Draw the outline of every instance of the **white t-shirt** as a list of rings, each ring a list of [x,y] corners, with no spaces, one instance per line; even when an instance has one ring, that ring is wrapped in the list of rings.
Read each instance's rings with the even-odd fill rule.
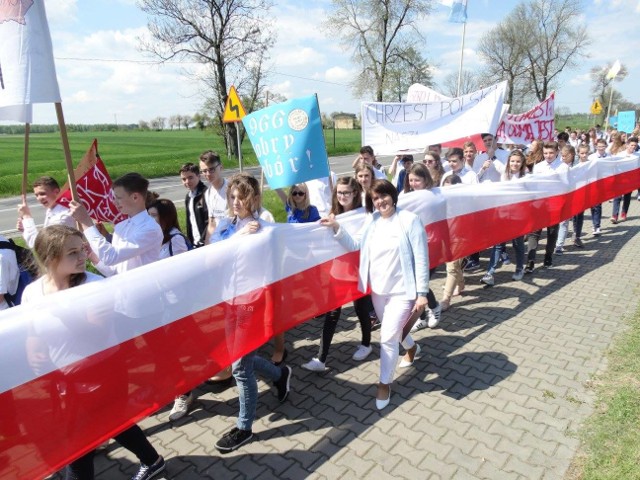
[[[159,259],[170,258],[172,250],[173,256],[188,251],[188,246],[185,239],[179,230],[175,228],[173,228],[170,233],[172,235],[169,241],[163,244],[160,250]],[[171,252],[169,246],[171,243]]]
[[[456,174],[460,177],[463,184],[477,184],[478,182],[476,173],[472,170],[465,166]],[[452,170],[447,171],[442,177],[441,182],[441,186],[444,185],[445,179],[454,174]]]
[[[207,190],[205,194],[205,201],[207,206],[209,217],[215,219],[216,223],[227,217],[228,213],[227,192],[228,183],[226,179],[223,179],[223,184],[221,188],[217,190],[212,184]]]
[[[390,218],[379,218],[373,226],[368,239],[370,266],[370,274],[369,283],[373,292],[386,295],[405,294],[399,246],[400,242],[401,228],[396,213]]]
[[[492,162],[490,167],[486,170],[482,171],[483,164],[488,158],[488,154],[485,152],[479,154],[474,161],[473,171],[477,174],[479,183],[490,182],[496,182],[500,181],[501,177],[505,170],[505,167],[507,163],[509,154],[507,151],[500,149],[496,149],[494,157],[496,157]]]
[[[332,199],[332,192],[329,183],[329,176],[312,180],[306,182],[309,193],[310,204],[316,206],[321,217],[326,217],[329,213],[331,209]],[[330,172],[333,185],[336,185],[337,176],[334,172]]]

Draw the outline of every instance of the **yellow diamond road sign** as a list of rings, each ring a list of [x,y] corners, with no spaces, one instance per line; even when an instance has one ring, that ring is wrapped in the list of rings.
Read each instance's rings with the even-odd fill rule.
[[[590,110],[592,115],[598,115],[602,113],[602,106],[599,100],[597,99],[596,99],[591,106]]]
[[[224,114],[222,119],[223,123],[229,123],[240,122],[246,114],[246,112],[241,102],[237,92],[234,86],[231,86],[226,103]]]

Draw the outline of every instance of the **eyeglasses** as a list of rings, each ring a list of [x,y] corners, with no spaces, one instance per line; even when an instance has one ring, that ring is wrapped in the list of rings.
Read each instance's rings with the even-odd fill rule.
[[[218,164],[214,166],[214,167],[206,169],[201,169],[200,172],[201,174],[205,174],[212,173],[221,165],[219,164]]]
[[[299,191],[295,191],[290,194],[293,196],[305,196],[305,192]]]
[[[347,196],[353,194],[353,191],[336,191],[336,195],[341,196]]]
[[[434,160],[436,159],[424,159],[423,162],[429,164],[437,162]]]

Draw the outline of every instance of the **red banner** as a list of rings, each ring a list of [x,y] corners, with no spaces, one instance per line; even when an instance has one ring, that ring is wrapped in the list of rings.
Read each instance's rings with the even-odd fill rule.
[[[74,172],[76,179],[76,184],[79,200],[85,207],[93,220],[99,222],[107,222],[115,224],[127,218],[120,213],[115,203],[113,192],[111,188],[112,182],[108,172],[97,151],[97,140],[94,140],[90,148]],[[68,207],[71,200],[71,191],[66,184],[56,202],[62,205]]]

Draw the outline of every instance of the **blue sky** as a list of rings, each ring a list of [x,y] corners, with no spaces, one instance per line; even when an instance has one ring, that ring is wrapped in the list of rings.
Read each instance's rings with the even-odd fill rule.
[[[168,117],[173,114],[194,114],[204,103],[200,87],[184,73],[198,66],[190,63],[159,66],[140,62],[151,58],[138,51],[139,39],[147,34],[147,17],[136,6],[134,0],[46,0],[47,9],[66,121],[70,123],[135,123],[158,116]],[[355,98],[347,84],[357,70],[350,60],[351,52],[345,51],[337,41],[328,38],[319,26],[330,4],[329,0],[319,0],[310,7],[294,1],[276,1],[272,11],[279,34],[276,45],[271,54],[272,74],[268,80],[269,89],[291,98],[317,93],[322,111],[328,113],[335,111],[360,112],[360,102],[371,98]],[[585,8],[576,14],[576,22],[585,23],[592,37],[588,58],[582,62],[579,69],[563,73],[556,91],[556,107],[567,107],[573,112],[586,112],[592,100],[588,75],[591,67],[620,59],[629,69],[629,77],[615,85],[627,99],[640,103],[640,94],[637,88],[640,71],[640,59],[637,54],[640,0],[585,0]],[[450,73],[458,70],[462,25],[447,23],[448,9],[435,3],[433,13],[418,25],[426,40],[422,54],[434,65],[434,79],[437,85]],[[476,52],[477,43],[482,35],[505,16],[518,2],[514,0],[469,0],[467,32],[465,42],[464,68],[474,70],[480,68],[481,62]],[[34,123],[56,123],[53,106],[41,105],[34,110]]]

